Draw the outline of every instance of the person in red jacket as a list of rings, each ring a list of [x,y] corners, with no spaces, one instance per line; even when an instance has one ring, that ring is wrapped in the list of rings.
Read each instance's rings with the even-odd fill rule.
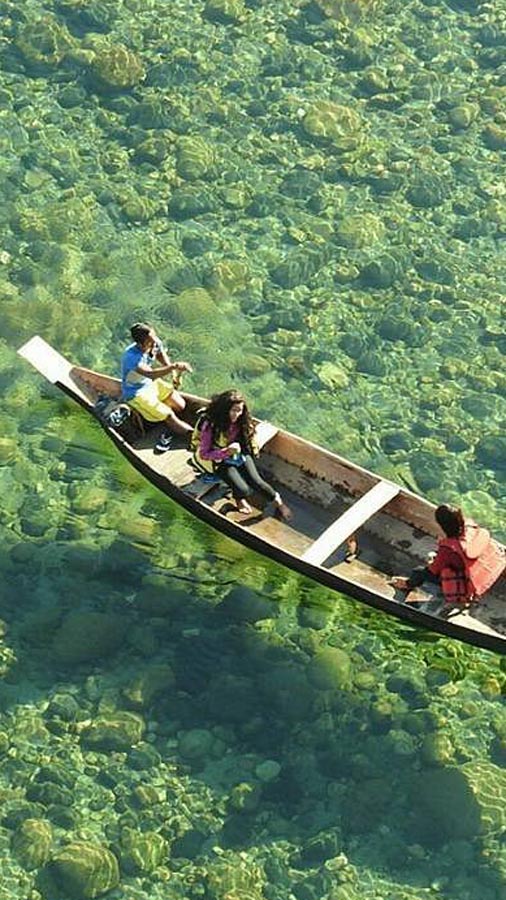
[[[408,577],[396,576],[390,582],[395,588],[408,592],[427,580],[440,583],[447,610],[463,607],[484,595],[498,579],[506,568],[506,558],[504,548],[492,539],[488,530],[465,518],[459,508],[447,505],[440,505],[435,512],[435,518],[445,535],[438,540],[437,551],[425,566],[416,567]]]

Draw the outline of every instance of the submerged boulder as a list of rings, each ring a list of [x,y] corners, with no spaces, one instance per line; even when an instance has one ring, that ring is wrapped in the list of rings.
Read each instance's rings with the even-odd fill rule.
[[[90,748],[103,751],[127,751],[141,740],[144,732],[144,721],[137,713],[120,711],[106,714],[98,718],[89,725],[83,733],[81,738],[84,745]]]
[[[105,613],[90,611],[75,611],[66,616],[53,638],[53,654],[58,662],[69,664],[76,664],[111,655],[121,646],[126,628],[126,623],[123,617],[112,613]]]
[[[139,57],[131,50],[122,44],[105,46],[97,51],[91,64],[90,73],[93,86],[99,93],[109,94],[131,89],[144,80],[146,72],[143,64]]]
[[[52,840],[52,829],[50,824],[43,819],[27,818],[19,825],[13,836],[11,845],[13,854],[17,859],[21,866],[27,870],[33,870],[45,864],[49,860]]]
[[[412,795],[422,827],[425,819],[425,831],[436,840],[447,840],[467,839],[501,833],[506,829],[506,771],[493,763],[472,761],[460,767],[437,768],[425,771],[413,782]]]
[[[307,679],[317,690],[332,690],[345,688],[350,685],[351,675],[351,661],[347,653],[339,648],[327,647],[316,654],[307,666]]]
[[[360,115],[350,107],[325,100],[312,102],[302,121],[303,130],[308,137],[315,140],[331,143],[336,150],[344,152],[356,149],[363,141],[364,124]]]
[[[167,843],[161,835],[153,831],[141,832],[129,829],[121,836],[120,861],[122,870],[128,874],[138,874],[151,872],[162,862],[167,852]]]
[[[51,867],[59,886],[74,900],[92,900],[118,886],[120,879],[118,861],[111,851],[102,846],[83,841],[71,843],[59,850],[52,860]]]

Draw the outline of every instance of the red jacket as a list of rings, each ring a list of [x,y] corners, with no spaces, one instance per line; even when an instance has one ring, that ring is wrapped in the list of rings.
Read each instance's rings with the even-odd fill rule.
[[[452,603],[464,603],[474,598],[481,597],[498,579],[506,567],[506,558],[504,548],[491,538],[490,534],[486,529],[479,526],[471,520],[466,520],[464,534],[458,538],[441,538],[438,543],[438,549],[435,559],[428,566],[429,571],[440,578],[442,590],[446,601]]]

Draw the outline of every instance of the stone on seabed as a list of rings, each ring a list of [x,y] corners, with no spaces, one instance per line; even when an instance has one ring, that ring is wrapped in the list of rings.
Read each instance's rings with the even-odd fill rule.
[[[58,882],[73,900],[92,900],[116,887],[120,880],[119,867],[116,857],[105,847],[87,842],[74,842],[59,850],[52,860],[51,866]]]

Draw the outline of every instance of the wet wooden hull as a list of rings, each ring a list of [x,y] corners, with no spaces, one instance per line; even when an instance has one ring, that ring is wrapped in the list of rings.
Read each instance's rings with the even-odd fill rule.
[[[264,506],[260,498],[253,497],[253,513],[245,518],[236,511],[223,485],[205,485],[189,463],[191,457],[182,440],[175,440],[170,450],[161,456],[154,453],[156,427],[132,446],[114,429],[101,423],[108,436],[134,467],[159,489],[205,523],[254,550],[330,588],[419,627],[502,653],[506,652],[506,583],[502,581],[473,609],[460,612],[448,619],[440,617],[441,599],[429,591],[416,592],[417,606],[404,602],[404,596],[389,585],[391,574],[408,573],[413,565],[421,564],[435,543],[434,505],[401,486],[388,482],[328,450],[262,421],[258,426],[260,439],[264,446],[261,456],[261,470],[281,491],[294,512],[290,523],[275,518],[272,508]],[[119,397],[120,381],[69,363],[40,338],[34,337],[18,351],[48,379],[95,417],[94,404],[100,394]],[[356,561],[344,561],[345,538],[356,531],[362,552]],[[203,399],[186,393],[188,421],[192,421]]]

